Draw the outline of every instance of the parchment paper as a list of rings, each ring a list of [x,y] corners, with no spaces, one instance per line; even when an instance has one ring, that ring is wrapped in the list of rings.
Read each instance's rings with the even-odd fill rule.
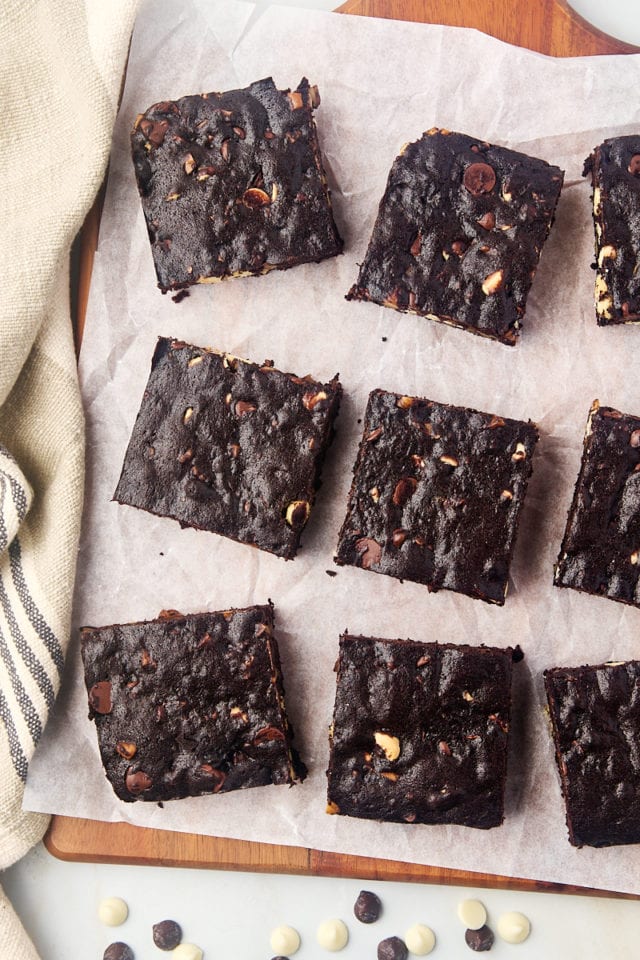
[[[74,623],[97,625],[155,617],[163,607],[192,612],[274,600],[290,716],[311,775],[294,789],[272,787],[164,804],[120,803],[103,776],[94,727],[89,723],[76,639],[69,655],[65,689],[30,771],[24,805],[33,810],[279,843],[640,892],[640,848],[575,849],[567,842],[563,805],[543,708],[542,669],[640,655],[639,610],[551,586],[552,574],[579,465],[583,432],[590,403],[596,397],[627,412],[640,412],[636,356],[640,341],[639,328],[597,328],[593,308],[593,238],[588,187],[581,177],[582,160],[601,138],[640,127],[640,57],[554,60],[507,46],[472,31],[354,18],[288,8],[192,0],[156,0],[142,9],[134,35],[123,101],[115,132],[108,189],[94,271],[80,370],[88,427],[88,480]],[[129,153],[129,131],[136,114],[157,101],[199,91],[233,89],[272,74],[279,86],[295,86],[304,74],[320,87],[322,104],[316,116],[346,254],[338,258],[260,277],[195,288],[179,306],[158,292]],[[110,502],[149,370],[157,335],[174,336],[259,361],[269,357],[282,369],[327,379],[339,370],[346,394],[321,490],[296,561],[288,563],[265,553]],[[495,830],[381,824],[325,815],[325,782],[338,634],[345,629],[371,635],[485,644],[521,644],[527,658],[516,667],[506,823]],[[541,432],[504,609],[445,591],[431,596],[423,586],[332,564],[368,392],[379,387],[538,422]],[[356,277],[391,163],[401,146],[436,124],[541,156],[567,170],[565,190],[532,290],[522,339],[516,349],[374,305],[346,302],[342,297]]]

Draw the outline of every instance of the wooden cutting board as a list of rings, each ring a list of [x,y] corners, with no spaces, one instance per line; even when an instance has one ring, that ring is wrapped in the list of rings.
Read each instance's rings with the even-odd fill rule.
[[[54,816],[45,839],[46,846],[53,855],[63,860],[197,867],[385,880],[432,882],[526,890],[546,890],[588,894],[604,892],[544,882],[324,852],[311,849],[234,840],[136,827],[125,823],[108,823]],[[574,13],[563,0],[348,0],[338,12],[460,26],[473,27],[505,41],[553,56],[576,56],[638,52],[636,48],[606,36]],[[85,223],[77,253],[76,328],[78,344],[83,330],[94,254],[97,244],[102,199],[100,195]]]

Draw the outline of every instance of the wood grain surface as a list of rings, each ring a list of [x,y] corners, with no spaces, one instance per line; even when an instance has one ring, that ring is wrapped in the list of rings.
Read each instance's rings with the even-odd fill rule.
[[[562,892],[602,895],[605,891],[443,868],[323,852],[317,850],[219,838],[136,827],[125,823],[109,823],[54,816],[44,842],[51,854],[63,860],[195,867],[384,880],[442,883],[510,889]],[[586,23],[561,0],[348,0],[338,12],[387,18],[472,27],[511,43],[553,56],[573,56],[638,52],[636,48],[608,37]],[[77,260],[76,318],[76,341],[79,345],[84,327],[94,253],[97,246],[103,195],[101,191],[84,225]],[[615,894],[628,899],[639,898]]]

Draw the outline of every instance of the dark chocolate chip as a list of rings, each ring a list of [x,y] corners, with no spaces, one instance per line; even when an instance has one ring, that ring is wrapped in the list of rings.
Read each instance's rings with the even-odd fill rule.
[[[373,565],[379,563],[381,558],[382,552],[381,546],[373,539],[369,538],[361,538],[356,541],[355,548],[361,559],[361,565],[364,569],[368,569]]]
[[[481,952],[490,950],[494,942],[494,935],[488,926],[485,925],[478,929],[467,929],[465,932],[465,940],[468,946],[473,950],[477,952]]]
[[[408,954],[408,950],[404,942],[396,936],[392,936],[383,940],[378,944],[377,953],[378,960],[407,960]]]
[[[378,896],[374,892],[362,890],[359,894],[354,906],[354,915],[360,922],[368,924],[372,923],[378,920],[382,910],[382,905]]]
[[[105,949],[103,956],[103,960],[134,960],[134,954],[130,946],[123,942],[114,942]]]
[[[411,498],[417,487],[417,480],[412,477],[404,477],[399,480],[395,487],[392,497],[393,504],[397,506],[403,506],[407,500]]]
[[[246,401],[242,400],[238,400],[235,405],[235,411],[236,415],[241,416],[254,412],[257,408],[256,404]]]
[[[110,681],[102,681],[93,685],[89,691],[89,704],[95,713],[102,714],[106,714],[110,713],[112,709],[111,692],[111,685]]]
[[[276,741],[274,740],[284,741],[285,737],[283,731],[276,727],[270,725],[258,730],[252,742],[256,746],[269,741]]]
[[[520,663],[524,658],[526,656],[518,644],[513,650],[512,655],[512,663]]]
[[[153,785],[151,779],[144,771],[140,770],[133,771],[130,767],[126,773],[125,780],[125,784],[128,791],[133,795],[137,795],[148,789]]]
[[[628,169],[630,173],[636,176],[640,176],[640,154],[636,154],[631,157]]]
[[[495,226],[495,216],[492,211],[487,211],[483,216],[478,219],[477,223],[486,230],[492,230]]]
[[[470,165],[466,168],[463,177],[463,183],[467,190],[474,196],[480,196],[491,191],[495,185],[496,181],[496,174],[492,167],[486,163],[478,162]]]
[[[198,776],[210,781],[213,794],[219,792],[224,784],[226,777],[225,773],[209,764],[204,763],[200,765],[197,771]]]
[[[182,931],[180,926],[176,921],[168,919],[157,923],[153,925],[153,939],[154,943],[159,949],[167,951],[173,950],[180,944],[182,937]]]

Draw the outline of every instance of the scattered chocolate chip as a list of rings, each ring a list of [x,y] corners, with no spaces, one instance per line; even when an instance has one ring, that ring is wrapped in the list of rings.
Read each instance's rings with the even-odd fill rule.
[[[377,953],[378,960],[407,960],[408,956],[408,950],[404,942],[399,937],[393,936],[383,940],[378,944]]]
[[[470,949],[477,952],[481,952],[490,950],[494,942],[494,934],[488,926],[485,925],[476,930],[470,929],[465,930],[465,940]]]
[[[387,342],[388,337],[384,336],[381,338],[382,342]]]
[[[114,942],[107,947],[104,952],[103,960],[134,960],[134,954],[130,946],[123,942]]]
[[[362,890],[359,894],[353,908],[355,917],[362,923],[369,924],[378,920],[382,910],[382,904],[378,896],[374,892]]]
[[[179,303],[186,298],[190,296],[189,290],[182,289],[171,298],[174,303]]]
[[[100,681],[92,686],[88,693],[89,704],[91,708],[95,713],[102,714],[108,714],[112,711],[111,690],[111,681]]]
[[[128,791],[133,795],[137,795],[150,788],[153,784],[151,779],[143,770],[132,771],[129,767],[125,777],[125,784]]]
[[[640,176],[640,154],[636,154],[631,157],[628,169],[631,174],[636,176]]]
[[[180,944],[182,937],[182,931],[180,926],[176,921],[168,919],[157,923],[153,925],[153,940],[155,945],[160,949],[166,951],[172,950]]]
[[[519,645],[516,645],[512,652],[512,663],[519,663],[524,659],[525,655]]]
[[[486,163],[478,162],[469,165],[465,170],[463,177],[463,183],[466,189],[474,196],[479,196],[492,190],[496,182],[496,174],[492,167]]]
[[[332,570],[325,570],[326,574],[333,578],[337,576],[337,572]]]

